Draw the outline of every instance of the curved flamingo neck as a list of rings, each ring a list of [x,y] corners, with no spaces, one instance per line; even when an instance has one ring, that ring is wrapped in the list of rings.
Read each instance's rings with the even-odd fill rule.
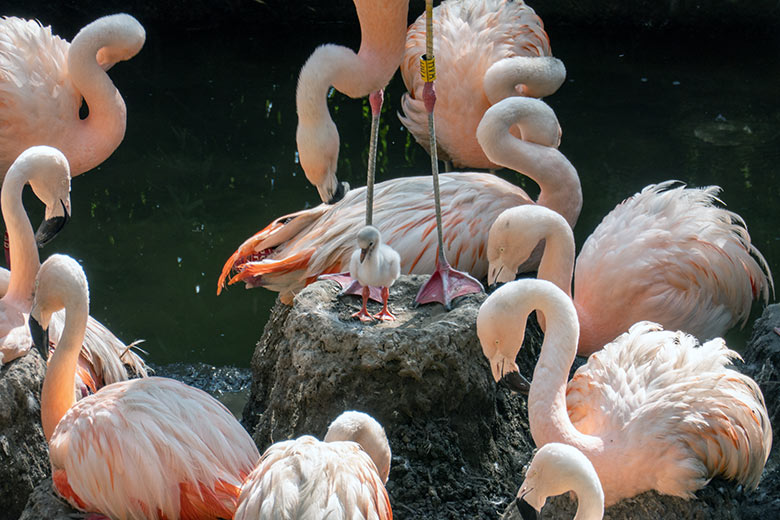
[[[68,68],[72,83],[84,98],[89,110],[88,118],[77,122],[74,136],[70,136],[61,145],[69,159],[72,175],[88,171],[101,163],[113,153],[124,137],[126,126],[126,106],[120,94],[107,74],[97,61],[98,50],[111,44],[101,25],[93,23],[81,30],[71,43],[68,54]]]
[[[532,97],[543,97],[553,94],[561,85],[565,79],[566,71],[562,62],[558,59],[551,56],[516,56],[496,61],[486,72],[483,82],[483,86],[486,96],[492,105],[508,97],[522,95]]]
[[[349,48],[332,44],[321,45],[313,52],[300,71],[296,95],[299,118],[302,124],[314,124],[321,119],[330,119],[327,107],[327,92],[331,86],[350,97],[356,98],[364,96],[385,86],[402,60],[405,44],[408,1],[392,0],[381,4],[356,1],[355,5],[361,28],[361,45],[357,54]]]
[[[89,313],[88,296],[81,291],[73,291],[65,297],[66,318],[60,339],[49,361],[41,395],[41,416],[45,439],[50,440],[58,423],[75,403],[74,387],[76,367],[83,342]]]
[[[553,112],[541,101],[529,98],[509,98],[491,107],[486,113],[477,131],[478,139],[486,155],[492,162],[514,170],[527,176],[539,185],[540,191],[537,204],[550,208],[563,216],[572,228],[579,215],[582,205],[582,192],[579,178],[576,170],[563,154],[552,146],[557,146],[557,137],[553,143],[552,131],[558,132],[559,128]],[[510,127],[515,124],[519,126],[524,137],[533,141],[544,141],[543,145],[517,138],[509,133]],[[539,128],[547,128],[540,132]]]
[[[518,307],[531,307],[541,311],[545,315],[547,326],[539,358],[536,365],[528,398],[529,423],[532,436],[536,445],[541,446],[550,442],[559,442],[577,447],[587,455],[601,450],[602,442],[599,438],[582,434],[572,424],[568,415],[566,401],[566,391],[569,369],[573,363],[576,352],[579,326],[575,309],[570,299],[546,281],[543,285],[533,284],[537,289],[518,294]],[[528,315],[524,312],[521,317]]]
[[[537,278],[547,280],[553,283],[571,297],[572,292],[571,288],[575,258],[575,245],[573,233],[571,227],[555,213],[545,223],[546,231],[544,235],[545,245],[537,273]]]
[[[572,490],[577,495],[578,507],[574,520],[602,520],[604,513],[604,496],[597,475],[595,483],[592,479],[581,478],[577,480],[577,485]]]
[[[25,171],[12,168],[6,176],[0,191],[0,204],[9,237],[9,242],[11,269],[8,290],[2,301],[12,301],[20,305],[24,311],[28,312],[32,304],[33,291],[36,275],[40,265],[38,251],[34,236],[34,232],[22,203],[22,191],[29,178],[29,174]]]

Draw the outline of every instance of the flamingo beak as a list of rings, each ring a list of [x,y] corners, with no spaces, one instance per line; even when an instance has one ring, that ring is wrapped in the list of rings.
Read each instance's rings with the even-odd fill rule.
[[[70,216],[65,203],[61,201],[63,209],[63,216],[57,216],[44,220],[39,227],[35,236],[38,247],[43,247],[47,244],[62,230],[69,220]]]
[[[520,515],[523,520],[537,520],[539,516],[537,511],[527,502],[523,500],[521,496],[518,496],[515,501],[515,505]]]
[[[44,329],[36,319],[31,314],[28,320],[28,326],[32,337],[33,347],[37,348],[45,362],[48,359],[49,355],[49,341],[48,328]]]
[[[527,396],[529,394],[531,383],[523,376],[518,372],[513,372],[515,371],[504,374],[501,380],[505,383],[510,390],[516,393],[522,394]]]
[[[341,200],[350,189],[350,185],[345,181],[337,183],[337,189],[327,203],[329,204],[333,204]]]
[[[360,263],[364,263],[363,262],[368,252],[369,248],[361,248],[360,258],[359,256]]]

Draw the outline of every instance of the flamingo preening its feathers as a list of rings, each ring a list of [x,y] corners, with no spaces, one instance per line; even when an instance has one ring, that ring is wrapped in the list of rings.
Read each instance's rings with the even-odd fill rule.
[[[561,61],[552,57],[548,38],[541,19],[521,0],[446,0],[433,9],[434,51],[437,62],[435,117],[437,121],[436,133],[438,156],[458,167],[479,168],[496,168],[497,164],[490,159],[477,141],[476,130],[486,110],[493,104],[508,96],[523,96],[542,97],[554,93],[565,79],[565,69]],[[419,57],[426,52],[425,16],[421,16],[407,30],[406,50],[400,67],[408,93],[403,95],[401,121],[423,147],[429,149],[427,115],[423,99],[424,83],[419,74]]]
[[[545,317],[546,332],[528,396],[528,409],[531,434],[538,447],[555,441],[576,447],[593,463],[603,488],[606,506],[648,490],[688,498],[715,476],[733,479],[751,489],[757,486],[772,445],[772,430],[762,393],[754,380],[730,368],[731,360],[740,357],[719,338],[700,345],[694,337],[679,331],[667,331],[653,322],[641,321],[589,358],[567,385],[569,370],[575,358],[579,329],[575,306],[570,298],[551,281],[524,278],[505,284],[488,297],[478,311],[477,334],[496,381],[508,370],[522,344],[527,316],[537,308]]]
[[[130,59],[139,52],[145,40],[145,31],[136,19],[126,13],[103,17],[85,26],[70,43],[52,34],[51,29],[35,21],[11,17],[0,18],[0,122],[0,176],[4,175],[10,165],[23,150],[35,145],[49,145],[61,150],[67,158],[73,177],[101,164],[117,147],[123,139],[126,126],[126,106],[120,94],[105,72],[118,61]],[[87,103],[89,114],[84,120],[78,115],[83,100]]]
[[[362,412],[348,411],[336,418],[330,426],[323,442],[308,436],[276,443],[267,449],[256,467],[243,484],[234,520],[255,520],[261,518],[272,518],[276,520],[320,519],[345,520],[392,520],[392,512],[385,486],[390,468],[391,456],[390,447],[383,429],[376,420]]]

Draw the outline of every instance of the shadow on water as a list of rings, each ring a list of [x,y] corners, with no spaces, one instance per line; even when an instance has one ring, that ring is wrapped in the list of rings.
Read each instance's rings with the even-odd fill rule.
[[[316,190],[307,183],[296,160],[294,90],[300,66],[319,42],[334,41],[357,47],[358,33],[345,33],[343,26],[292,36],[265,33],[263,28],[238,28],[228,37],[222,32],[175,35],[150,31],[141,54],[110,71],[128,106],[128,130],[123,144],[102,166],[73,180],[73,219],[62,235],[42,253],[66,252],[81,260],[90,281],[92,313],[124,339],[145,338],[150,360],[158,364],[176,362],[247,366],[276,295],[263,289],[247,290],[234,286],[217,298],[214,288],[223,263],[242,241],[278,216],[318,202]],[[763,54],[755,41],[725,49],[711,45],[653,39],[611,40],[558,32],[547,26],[555,54],[566,63],[569,78],[560,91],[546,100],[556,111],[564,131],[562,149],[582,177],[585,205],[575,232],[579,246],[611,207],[649,183],[675,178],[694,186],[717,184],[723,188],[722,201],[746,219],[754,242],[776,272],[780,272],[780,246],[777,223],[780,106],[776,93],[780,75],[771,44]],[[429,172],[428,156],[403,129],[395,116],[404,87],[398,74],[386,92],[382,124],[378,180]],[[363,186],[370,120],[366,102],[331,93],[330,108],[341,133],[339,176],[354,186]],[[500,174],[536,194],[534,185],[512,172]],[[748,333],[735,334],[732,342],[738,349]]]

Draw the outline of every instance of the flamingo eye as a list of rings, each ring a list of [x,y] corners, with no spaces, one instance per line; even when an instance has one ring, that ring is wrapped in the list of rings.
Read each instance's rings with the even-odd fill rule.
[[[506,250],[505,249],[502,245],[499,249],[499,252],[502,253]]]

